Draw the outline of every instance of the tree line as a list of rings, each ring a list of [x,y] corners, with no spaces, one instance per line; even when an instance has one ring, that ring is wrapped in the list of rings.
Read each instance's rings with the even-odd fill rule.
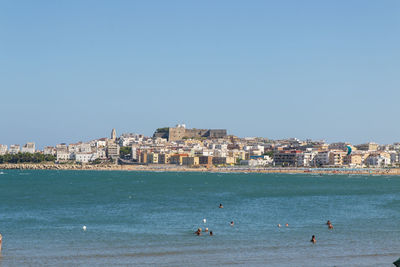
[[[56,159],[56,157],[52,155],[45,155],[41,153],[18,153],[16,154],[10,154],[0,155],[0,164],[3,163],[37,163],[53,161],[53,163]]]

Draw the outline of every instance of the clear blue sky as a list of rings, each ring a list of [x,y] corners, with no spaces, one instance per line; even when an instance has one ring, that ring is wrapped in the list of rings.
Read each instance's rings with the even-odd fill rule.
[[[0,144],[10,144],[34,141],[40,146],[66,142],[84,141],[109,135],[113,127],[118,133],[133,132],[151,135],[155,128],[185,122],[189,127],[204,128],[227,128],[229,133],[241,136],[262,136],[276,139],[290,137],[322,139],[332,142],[341,140],[357,143],[368,141],[389,143],[400,140],[400,0],[369,1],[365,0],[321,1],[185,1],[35,1],[1,0],[0,8]]]

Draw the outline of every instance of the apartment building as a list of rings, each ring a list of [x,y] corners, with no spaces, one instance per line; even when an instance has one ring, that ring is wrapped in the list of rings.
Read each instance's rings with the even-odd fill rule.
[[[52,146],[46,146],[45,148],[44,146],[43,154],[46,155],[54,155],[55,157],[56,153],[56,148]]]
[[[182,165],[183,161],[184,156],[185,157],[189,157],[189,155],[187,154],[175,154],[170,156],[170,164]]]
[[[343,164],[344,158],[347,154],[346,152],[342,151],[330,151],[329,156],[329,161],[328,165],[333,166],[342,166]]]
[[[183,157],[182,160],[182,165],[193,166],[198,166],[199,164],[199,157],[195,156],[193,157]]]
[[[16,154],[20,152],[20,145],[16,144],[12,145],[10,145],[9,149],[8,153],[9,151],[9,154]]]
[[[5,155],[7,153],[8,147],[9,146],[5,145],[0,144],[0,155]]]
[[[294,150],[290,151],[286,150],[284,151],[278,151],[275,153],[274,154],[274,162],[275,166],[297,166],[298,162],[298,157],[303,153],[302,151]]]
[[[158,163],[161,164],[170,164],[170,154],[159,154],[158,159]]]

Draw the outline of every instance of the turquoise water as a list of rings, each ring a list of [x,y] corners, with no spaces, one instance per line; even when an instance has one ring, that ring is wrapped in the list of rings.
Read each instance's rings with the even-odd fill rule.
[[[72,266],[76,265],[93,266],[127,265],[148,266],[227,266],[231,265],[254,266],[390,266],[393,261],[400,257],[400,177],[390,176],[308,175],[269,174],[167,173],[100,171],[64,171],[2,170],[0,174],[0,232],[3,236],[3,248],[0,266]],[[214,232],[214,236],[205,235],[198,237],[192,233],[199,227],[207,227]],[[324,223],[329,219],[335,228],[329,231]],[[312,235],[316,235],[317,243],[312,245],[309,241]],[[236,222],[234,227],[229,226],[230,221]],[[217,208],[220,203],[224,205],[223,209]],[[83,231],[82,226],[87,225],[87,230]],[[279,222],[283,228],[276,227]]]

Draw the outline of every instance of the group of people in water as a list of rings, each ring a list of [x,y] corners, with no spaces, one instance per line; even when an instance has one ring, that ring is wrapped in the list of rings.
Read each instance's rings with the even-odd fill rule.
[[[194,233],[198,236],[202,235],[203,230],[201,229],[203,228],[198,228],[196,232]],[[326,224],[328,227],[328,229],[332,229],[334,228],[329,219],[326,223]],[[213,235],[213,232],[208,229],[209,228],[205,228],[204,232],[207,233],[211,236]],[[312,235],[312,237],[310,241],[311,242],[314,244],[316,243],[316,239],[315,235]],[[230,226],[234,227],[234,221],[231,221],[230,224]],[[223,208],[223,206],[220,202],[219,207],[219,208]],[[289,224],[287,223],[286,222],[285,227],[289,227]],[[280,224],[276,225],[280,228],[283,226]],[[205,218],[203,221],[205,222]]]
[[[202,235],[202,230],[203,232],[202,228],[198,228],[196,232],[194,233],[198,236]],[[209,235],[212,236],[213,236],[213,232],[211,230],[210,232],[208,228],[205,228],[204,232],[207,233],[209,232]]]
[[[213,232],[211,230],[210,232],[208,228],[206,228],[205,227],[204,232],[202,228],[198,228],[196,232],[195,230],[195,234],[198,236],[202,235],[202,232],[207,233],[209,233],[210,236],[213,236]],[[231,226],[234,226],[234,222],[232,220],[230,223]],[[219,205],[219,208],[223,208],[223,206],[221,202]],[[204,224],[206,221],[206,219],[203,219]]]
[[[326,224],[328,227],[328,229],[333,229],[333,226],[331,222],[330,221],[329,219],[326,223]],[[312,237],[310,241],[311,242],[314,244],[316,243],[316,240],[315,235],[312,235]]]
[[[278,224],[277,227],[280,228],[283,226],[280,224]],[[285,227],[289,227],[289,224],[287,223],[286,222]]]

